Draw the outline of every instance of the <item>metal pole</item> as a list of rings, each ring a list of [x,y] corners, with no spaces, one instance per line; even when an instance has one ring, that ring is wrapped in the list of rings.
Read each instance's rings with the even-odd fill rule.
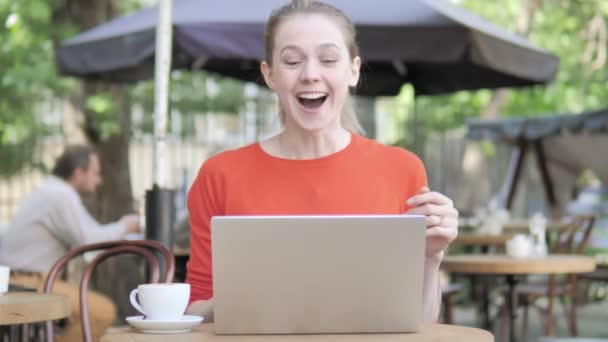
[[[160,242],[169,248],[173,249],[173,241],[172,226],[174,222],[174,191],[168,188],[166,150],[166,135],[168,111],[168,96],[172,49],[172,0],[158,0],[158,18],[156,35],[155,70],[155,101],[154,124],[153,167],[153,184],[152,189],[146,192],[146,238]]]
[[[553,215],[559,218],[560,210],[559,202],[555,194],[554,185],[549,171],[548,164],[545,152],[542,141],[539,139],[534,141],[533,145],[536,152],[537,162],[540,171],[541,179],[543,183],[545,192],[549,203],[551,207]]]
[[[503,199],[504,207],[510,210],[514,199],[516,189],[518,184],[525,159],[525,155],[527,147],[527,143],[523,140],[521,140],[513,147],[507,173],[501,192]]]
[[[165,162],[166,152],[166,134],[168,103],[168,94],[172,49],[172,0],[159,0],[158,5],[158,21],[156,35],[155,76],[155,109],[154,113],[153,178],[153,183],[162,188],[167,186]]]
[[[413,137],[413,152],[419,156],[420,157],[422,157],[419,148],[420,148],[419,133],[418,110],[419,110],[418,105],[419,105],[418,100],[416,94],[414,94],[413,111],[412,121]]]

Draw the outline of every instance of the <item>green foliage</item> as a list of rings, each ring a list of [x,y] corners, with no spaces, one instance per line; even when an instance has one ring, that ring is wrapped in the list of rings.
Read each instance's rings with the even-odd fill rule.
[[[44,124],[45,113],[40,110],[40,104],[50,101],[56,96],[72,96],[78,81],[73,78],[59,77],[55,65],[54,48],[57,43],[78,33],[76,27],[68,23],[58,21],[53,15],[64,6],[64,0],[0,0],[0,177],[11,176],[24,167],[36,165],[36,160],[32,156],[38,140],[50,131],[55,134],[61,133],[58,127],[50,127]],[[98,128],[101,139],[106,139],[120,130],[116,113],[118,109],[114,101],[106,94],[97,94],[85,100],[85,106],[89,113],[94,114],[88,118],[95,121],[88,126]],[[141,2],[137,0],[115,1],[121,10],[134,10],[141,7]]]
[[[606,49],[606,44],[592,45],[588,36],[590,22],[597,15],[608,25],[608,2],[601,0],[543,0],[533,19],[529,39],[537,46],[551,52],[560,58],[560,67],[555,81],[549,85],[512,89],[501,112],[502,117],[533,116],[581,112],[608,106],[608,68],[606,64],[594,67],[592,63],[598,59],[600,48]],[[428,132],[439,131],[462,126],[467,118],[478,118],[491,99],[491,90],[460,92],[449,95],[417,98],[418,134],[423,141]],[[451,0],[459,5],[486,18],[495,24],[514,33],[517,18],[525,0],[503,0],[499,2],[483,0]],[[401,144],[411,148],[413,128],[413,97],[406,101],[400,100],[400,103],[408,103],[405,115],[397,113],[401,118],[399,125],[402,129]],[[405,86],[400,97],[412,97],[410,86]],[[388,110],[391,114],[401,110]]]
[[[90,113],[94,113],[97,125],[96,126],[98,130],[102,141],[106,140],[113,135],[119,133],[121,128],[115,118],[115,114],[118,109],[117,104],[112,97],[111,94],[103,93],[98,93],[88,97],[85,102],[84,107],[85,110]]]
[[[135,0],[133,1],[118,1],[114,4],[117,6],[119,14],[120,13],[130,13],[141,9],[145,7],[143,2],[141,1]]]
[[[602,16],[604,21],[608,21],[608,14],[606,2],[601,0],[544,0],[533,18],[529,39],[536,45],[558,56],[560,60],[560,67],[555,81],[546,87],[540,86],[513,90],[502,112],[502,116],[523,116],[578,112],[608,105],[608,66],[604,65],[597,69],[592,68],[591,63],[584,58],[591,42],[585,37],[590,21],[597,15]],[[461,5],[485,17],[510,31],[515,31],[516,20],[525,0],[503,0],[500,7],[496,3],[482,0],[462,0]],[[597,51],[591,55],[597,55]]]
[[[487,140],[483,140],[480,145],[483,155],[487,157],[494,157],[496,154],[496,148],[495,144],[491,141]]]
[[[100,115],[105,115],[111,111],[115,110],[115,105],[110,94],[97,94],[92,96],[86,99],[85,105],[85,109],[91,111]]]
[[[236,114],[240,112],[244,99],[244,83],[236,80],[221,77],[198,70],[196,71],[173,71],[172,76],[169,102],[170,112],[175,111],[187,116],[209,113],[215,113]],[[145,114],[144,122],[140,129],[151,133],[153,127],[154,97],[154,81],[146,81],[134,86],[131,92],[131,102],[140,105]],[[189,121],[183,120],[181,132],[186,136],[193,136],[195,128]]]
[[[69,31],[65,26],[51,24],[51,15],[53,10],[59,3],[58,1],[38,0],[25,0],[15,1],[1,0],[0,5],[0,161],[0,175],[11,175],[31,161],[31,154],[38,136],[46,127],[42,126],[35,112],[37,103],[49,97],[53,91],[69,87],[70,82],[63,81],[58,78],[55,69],[53,55],[53,39]]]

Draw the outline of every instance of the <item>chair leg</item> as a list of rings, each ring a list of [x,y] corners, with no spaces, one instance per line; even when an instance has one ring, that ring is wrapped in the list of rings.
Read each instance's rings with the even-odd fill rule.
[[[568,302],[567,303],[567,299],[564,294],[563,296],[558,296],[559,302],[561,306],[561,310],[563,314],[563,316],[565,320],[568,324],[568,328],[571,333],[571,324],[570,313],[571,315],[570,309],[571,309]],[[556,307],[556,321],[558,318],[557,308]]]
[[[28,324],[23,324],[21,327],[21,341],[24,342],[28,342],[29,340],[29,333],[30,325]]]
[[[570,306],[568,312],[568,317],[570,334],[574,337],[578,336],[577,315],[577,304],[576,293],[575,293],[570,296]]]
[[[555,336],[555,328],[554,324],[555,319],[554,310],[554,303],[552,295],[547,297],[548,301],[548,305],[546,314],[545,335],[548,336]]]
[[[452,300],[451,295],[449,295],[444,297],[444,306],[443,319],[445,324],[453,324]]]
[[[500,323],[499,332],[498,336],[500,337],[499,341],[504,342],[506,342],[507,328],[507,318],[508,320],[507,313],[507,305],[505,301],[500,307]]]
[[[529,312],[529,303],[528,299],[525,295],[522,299],[521,301],[521,305],[523,306],[523,323],[521,335],[521,341],[528,341],[528,332],[529,324],[528,320]]]

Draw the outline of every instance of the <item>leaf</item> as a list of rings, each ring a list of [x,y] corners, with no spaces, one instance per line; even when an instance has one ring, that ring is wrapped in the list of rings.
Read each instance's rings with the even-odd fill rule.
[[[51,9],[45,0],[29,0],[29,5],[27,10],[30,18],[35,21],[49,21],[51,13]]]
[[[112,100],[110,96],[101,94],[102,95],[96,95],[88,97],[85,102],[85,108],[86,110],[94,112],[98,114],[103,114],[107,113],[113,109],[113,104]]]

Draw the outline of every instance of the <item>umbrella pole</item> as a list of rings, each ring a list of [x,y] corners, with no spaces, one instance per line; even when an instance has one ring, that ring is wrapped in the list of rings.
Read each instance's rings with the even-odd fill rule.
[[[166,173],[167,162],[166,157],[166,133],[167,121],[169,80],[171,64],[172,44],[172,0],[158,0],[158,23],[156,31],[155,76],[154,142],[153,147],[153,188],[146,192],[146,238],[161,242],[171,249],[172,245],[172,227],[174,220],[174,190],[168,189]]]
[[[172,32],[171,16],[172,14],[172,0],[159,0],[158,5],[158,16],[159,18],[156,33],[155,75],[155,96],[154,119],[154,143],[153,148],[154,152],[153,167],[154,184],[162,188],[167,185],[165,167],[166,133],[167,122],[169,77],[171,62]]]

